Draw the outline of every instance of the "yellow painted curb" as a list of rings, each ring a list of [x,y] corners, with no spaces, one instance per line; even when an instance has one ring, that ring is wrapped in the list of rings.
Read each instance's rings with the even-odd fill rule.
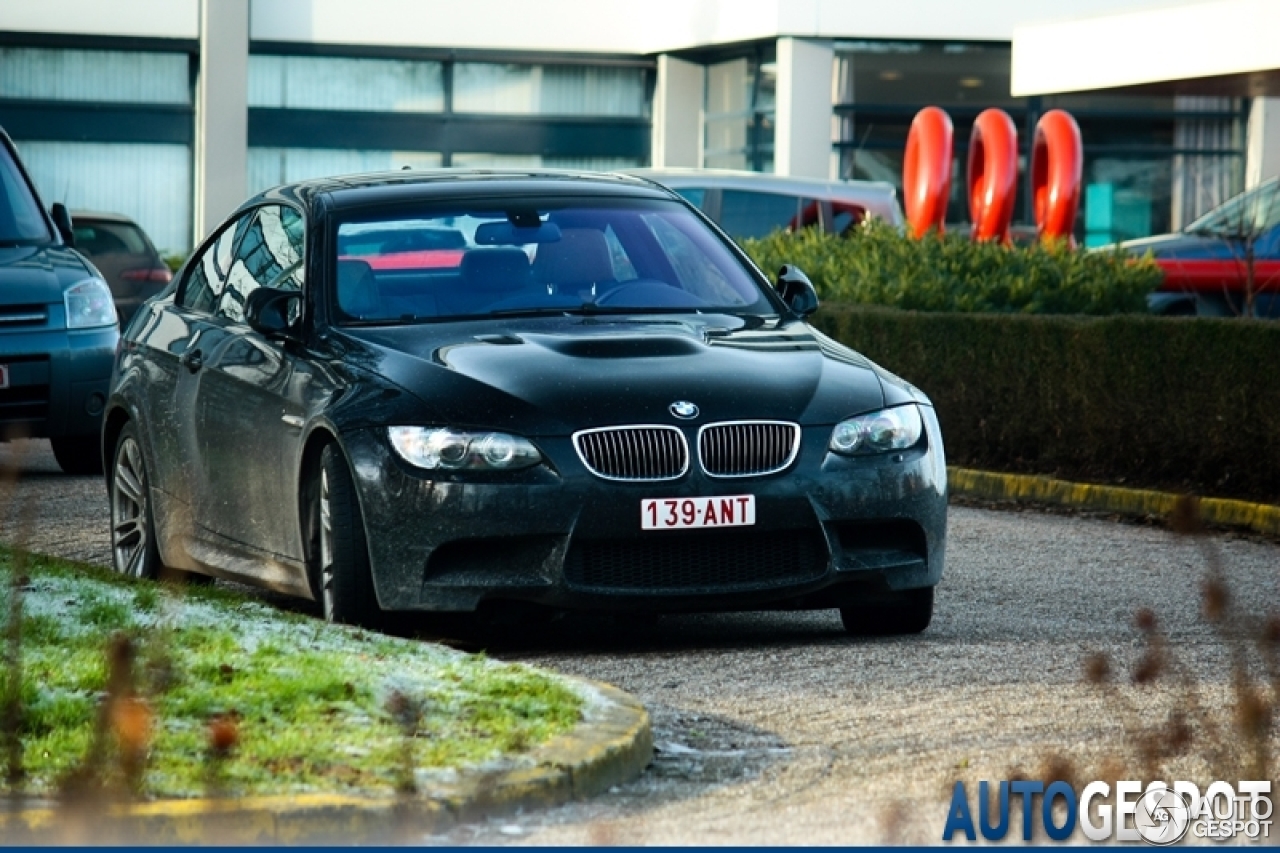
[[[587,697],[583,721],[573,732],[559,737],[504,766],[461,769],[455,777],[410,796],[378,798],[327,794],[218,800],[197,799],[115,804],[108,803],[66,804],[24,801],[0,801],[0,845],[204,844],[401,844],[417,842],[460,821],[558,804],[595,795],[638,776],[652,759],[653,745],[649,716],[637,699],[611,685],[571,678],[584,686]]]
[[[1179,496],[1166,492],[1077,483],[1040,476],[1008,474],[948,467],[948,483],[951,494],[994,500],[1034,502],[1139,516],[1170,516]],[[1280,535],[1280,507],[1229,499],[1199,498],[1201,519],[1210,524],[1241,528],[1268,535]]]

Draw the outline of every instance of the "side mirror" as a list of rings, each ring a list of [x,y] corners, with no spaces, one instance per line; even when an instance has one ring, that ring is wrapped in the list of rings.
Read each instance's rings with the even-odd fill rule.
[[[244,311],[246,324],[255,331],[269,338],[289,338],[294,337],[301,306],[301,295],[299,291],[260,287],[250,292],[246,300]]]
[[[58,202],[52,205],[50,209],[51,217],[59,234],[66,245],[75,248],[75,241],[72,220],[64,203]]]
[[[780,268],[775,285],[775,290],[794,313],[801,317],[807,317],[817,310],[819,303],[815,288],[807,277],[798,267],[788,264]]]

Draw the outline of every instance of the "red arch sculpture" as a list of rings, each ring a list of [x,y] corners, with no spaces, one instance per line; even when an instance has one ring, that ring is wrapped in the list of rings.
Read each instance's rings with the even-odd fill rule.
[[[1041,241],[1066,239],[1073,244],[1073,232],[1080,199],[1083,153],[1081,137],[1078,125],[1070,114],[1062,110],[1054,109],[1045,113],[1038,121],[1034,132],[1031,160],[1031,177],[1033,212],[1038,234]]]
[[[942,109],[930,106],[919,111],[912,121],[906,146],[903,174],[904,205],[911,233],[919,237],[932,227],[943,232],[950,190],[953,137],[953,124],[948,114]]]
[[[991,108],[982,112],[975,121],[971,135],[968,159],[967,179],[973,240],[999,239],[1003,242],[1009,242],[1009,232],[1014,203],[1017,172],[1017,131],[1012,119],[1003,110]]]

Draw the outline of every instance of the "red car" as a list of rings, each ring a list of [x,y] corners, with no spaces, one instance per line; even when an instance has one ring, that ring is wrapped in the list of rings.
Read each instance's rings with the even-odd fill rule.
[[[1137,254],[1150,253],[1166,275],[1163,284],[1147,298],[1150,310],[1156,314],[1176,315],[1280,317],[1280,178],[1273,179],[1229,200],[1179,232],[1123,242],[1119,245]]]
[[[161,291],[172,278],[171,272],[142,228],[126,216],[110,213],[77,211],[72,213],[75,248],[90,259],[100,272],[110,288],[122,327],[126,325],[143,301]]]

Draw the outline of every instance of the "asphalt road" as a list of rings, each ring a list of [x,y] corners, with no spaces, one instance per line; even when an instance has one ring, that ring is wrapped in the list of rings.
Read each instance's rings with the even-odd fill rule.
[[[483,629],[463,635],[461,643],[486,646],[490,654],[612,683],[638,696],[652,712],[659,752],[644,777],[587,803],[464,826],[423,842],[447,844],[832,844],[940,841],[953,782],[1038,775],[1054,755],[1066,757],[1078,781],[1097,779],[1108,759],[1132,762],[1134,740],[1125,730],[1166,718],[1171,708],[1186,707],[1188,688],[1211,714],[1226,718],[1230,687],[1228,647],[1200,615],[1206,544],[1159,529],[1078,517],[952,507],[947,562],[933,625],[921,636],[887,639],[846,638],[834,612],[667,617],[649,625],[580,616],[497,639]],[[0,445],[0,469],[22,471],[16,487],[0,478],[0,538],[10,542],[23,530],[31,549],[99,563],[108,562],[106,492],[100,479],[63,477],[42,441]],[[1222,558],[1234,607],[1258,617],[1280,602],[1280,546],[1270,542],[1217,535],[1206,541]],[[1133,614],[1143,607],[1153,610],[1191,687],[1128,685],[1128,675],[1143,649]],[[1108,653],[1125,687],[1114,693],[1083,683],[1083,660],[1097,650]],[[1209,778],[1210,768],[1193,754],[1165,765],[1166,778]],[[423,631],[450,634],[454,629],[428,624]]]

